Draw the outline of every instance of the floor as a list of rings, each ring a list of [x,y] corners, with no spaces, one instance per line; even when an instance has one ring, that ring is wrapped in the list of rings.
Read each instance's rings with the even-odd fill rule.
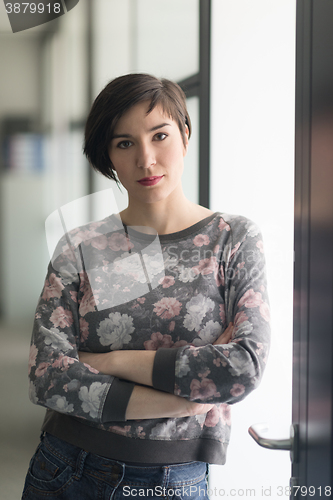
[[[0,337],[1,341],[0,360],[0,392],[1,396],[0,413],[0,470],[1,500],[17,500],[21,498],[25,476],[30,459],[38,443],[41,424],[46,410],[31,403],[28,397],[28,379],[27,375],[28,355],[31,332],[31,325],[29,321],[25,324],[10,325],[0,324]]]

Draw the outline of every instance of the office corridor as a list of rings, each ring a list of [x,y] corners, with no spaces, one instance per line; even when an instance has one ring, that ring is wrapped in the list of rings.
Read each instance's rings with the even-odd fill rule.
[[[0,352],[0,390],[1,396],[0,417],[0,500],[20,500],[25,476],[29,461],[38,442],[41,424],[45,409],[33,405],[28,398],[28,380],[27,376],[28,354],[31,331],[31,324],[11,325],[0,324],[1,347]]]

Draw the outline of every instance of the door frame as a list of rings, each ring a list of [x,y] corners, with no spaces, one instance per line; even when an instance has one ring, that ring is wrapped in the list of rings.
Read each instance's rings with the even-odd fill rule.
[[[326,0],[297,0],[296,53],[295,180],[295,224],[294,315],[293,394],[293,423],[299,427],[299,454],[292,467],[292,485],[302,485],[307,498],[311,497],[309,487],[315,488],[316,495],[325,496],[325,487],[332,487],[332,427],[333,423],[332,406],[333,383],[332,370],[333,323],[332,319],[333,289],[333,63],[333,2]],[[296,498],[293,490],[290,498]]]

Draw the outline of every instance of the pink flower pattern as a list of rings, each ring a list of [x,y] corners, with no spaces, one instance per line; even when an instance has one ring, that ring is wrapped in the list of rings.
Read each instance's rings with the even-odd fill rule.
[[[231,410],[230,405],[226,404],[227,403],[222,403],[219,408],[221,421],[225,425],[231,426]]]
[[[219,225],[218,227],[220,231],[224,231],[222,230],[226,229],[226,231],[230,231],[230,225],[221,218],[220,223],[219,221]]]
[[[85,367],[87,367],[90,372],[96,374],[100,373],[99,372],[99,371],[89,365],[90,364],[83,363]]]
[[[86,342],[87,339],[89,334],[89,325],[87,321],[83,318],[81,317],[79,321],[81,336],[80,334],[80,339],[82,343]]]
[[[215,427],[218,423],[220,419],[220,413],[219,409],[215,406],[213,406],[213,408],[207,413],[206,418],[204,424],[207,427]]]
[[[55,368],[59,368],[62,370],[67,370],[69,367],[71,365],[79,361],[70,357],[61,355],[60,357],[55,360],[52,364],[52,367]]]
[[[159,332],[155,332],[151,334],[151,339],[147,341],[144,342],[144,346],[146,350],[156,350],[160,347],[166,348],[168,347],[172,347],[173,343],[172,338],[170,335],[166,334],[163,335]]]
[[[81,316],[85,316],[86,314],[90,312],[94,312],[96,308],[96,305],[98,305],[98,295],[92,293],[91,287],[87,288],[84,295],[81,300],[80,305],[80,312]]]
[[[245,389],[244,385],[236,383],[235,385],[234,383],[230,391],[230,394],[234,396],[234,397],[238,397],[245,393]]]
[[[256,244],[257,248],[259,248],[260,252],[263,253],[264,253],[263,241],[262,240],[258,240]]]
[[[240,242],[238,242],[233,248],[231,251],[230,258],[230,260],[232,260],[235,254],[239,248],[240,246]]]
[[[122,250],[123,251],[129,251],[130,249],[134,247],[134,245],[128,240],[124,234],[121,234],[116,232],[111,235],[111,236],[108,241],[108,244],[111,249],[111,250],[118,251]]]
[[[159,280],[159,284],[161,284],[163,288],[169,288],[169,287],[174,285],[175,283],[175,278],[172,276],[165,276],[165,277]]]
[[[61,306],[60,306],[55,309],[50,317],[50,321],[52,322],[55,327],[59,327],[63,328],[72,326],[73,320],[72,312],[68,310],[66,310]]]
[[[171,321],[169,324],[168,330],[171,332],[173,332],[175,328],[175,321]]]
[[[172,297],[166,298],[168,297],[165,297],[158,302],[154,304],[154,312],[159,316],[164,319],[170,319],[174,317],[179,315],[182,307],[182,304],[176,299]]]
[[[41,377],[45,374],[47,370],[51,363],[43,362],[39,364],[35,372],[35,376],[37,377]]]
[[[225,324],[226,317],[225,314],[225,308],[224,304],[220,304],[219,307],[219,316],[222,323],[223,324]]]
[[[193,379],[190,386],[191,393],[190,395],[190,399],[193,400],[199,399],[205,401],[210,399],[214,397],[219,397],[220,393],[216,389],[215,383],[210,379],[204,378],[200,381],[196,379]]]
[[[103,250],[107,247],[108,243],[107,237],[104,235],[100,235],[95,237],[91,240],[91,246],[97,249],[98,250]]]
[[[208,235],[200,234],[196,236],[195,237],[193,240],[193,244],[198,247],[202,247],[204,245],[209,245],[210,240],[209,239]]]
[[[55,273],[51,273],[48,279],[46,279],[44,290],[42,295],[42,299],[47,301],[54,297],[59,298],[60,298],[62,294],[62,290],[64,289],[61,278],[56,277]]]
[[[254,389],[259,377],[258,365],[261,373],[267,358],[269,310],[263,267],[263,246],[260,234],[253,230],[254,226],[242,217],[217,215],[190,235],[187,230],[186,237],[163,242],[163,257],[165,261],[165,275],[155,273],[155,289],[140,292],[145,296],[129,297],[133,290],[132,274],[115,273],[114,258],[118,263],[118,271],[125,267],[123,254],[135,247],[135,241],[111,226],[112,216],[105,219],[109,225],[105,231],[103,221],[70,232],[71,241],[82,245],[85,255],[94,259],[86,268],[97,270],[90,284],[88,276],[84,271],[79,272],[79,280],[67,269],[72,269],[80,252],[71,250],[64,241],[65,253],[59,256],[57,264],[50,268],[35,316],[34,334],[29,357],[29,376],[33,386],[32,399],[45,406],[50,402],[67,411],[73,416],[86,419],[93,426],[134,439],[206,439],[228,440],[230,421],[230,403],[237,402]],[[176,419],[130,421],[104,425],[100,421],[111,377],[78,360],[77,351],[110,352],[110,344],[100,342],[101,337],[96,334],[97,326],[104,321],[105,328],[104,337],[109,338],[123,349],[141,349],[158,351],[159,362],[164,362],[165,348],[173,349],[176,367],[173,373],[167,367],[166,382],[170,374],[174,377],[173,394],[193,401],[213,403],[214,407],[205,416]],[[214,332],[224,328],[230,322],[242,332],[228,345],[213,345]],[[117,306],[103,305],[122,295],[130,298]],[[126,316],[126,323],[119,320]]]
[[[244,311],[240,311],[242,312],[239,312],[235,315],[234,324],[235,327],[239,327],[241,324],[249,319],[245,312]]]
[[[217,257],[214,256],[200,260],[198,266],[193,267],[192,270],[197,274],[207,275],[211,273],[215,273],[216,271],[216,258]]]
[[[32,367],[34,367],[36,364],[36,359],[38,352],[38,350],[34,344],[32,344],[30,348],[29,357],[28,370],[28,374],[30,374]]]
[[[240,307],[244,305],[246,308],[252,308],[260,306],[262,303],[262,295],[260,292],[256,292],[252,289],[248,289],[241,298],[238,303],[238,307]]]

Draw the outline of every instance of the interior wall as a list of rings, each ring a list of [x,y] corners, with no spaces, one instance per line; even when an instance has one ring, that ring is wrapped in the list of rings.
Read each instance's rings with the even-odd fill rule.
[[[40,241],[41,229],[39,223],[35,224],[39,217],[41,206],[40,197],[31,197],[31,193],[40,190],[40,176],[26,176],[18,174],[10,174],[2,172],[0,176],[0,222],[1,234],[0,238],[1,272],[1,312],[6,319],[24,317],[31,313],[31,309],[36,300],[35,277],[36,268],[42,253],[39,247],[34,248],[34,241]],[[41,109],[39,97],[41,88],[40,81],[40,48],[39,39],[35,36],[21,36],[15,37],[3,32],[0,35],[0,86],[1,90],[0,105],[0,122],[9,118],[27,116],[36,124],[39,120]],[[29,224],[34,220],[34,225]]]
[[[258,446],[248,434],[247,428],[254,423],[267,422],[271,428],[266,437],[288,437],[291,417],[292,321],[293,265],[294,152],[295,26],[295,1],[277,0],[213,0],[212,9],[211,164],[211,209],[245,216],[255,221],[262,230],[266,256],[272,325],[272,348],[261,386],[243,402],[232,407],[233,427],[227,463],[222,470],[213,468],[211,484],[230,492],[231,488],[241,489],[254,488],[258,498],[263,496],[261,487],[271,488],[271,498],[278,498],[278,487],[289,487],[290,461],[288,452],[266,450]]]
[[[29,115],[34,119],[34,131],[42,134],[42,168],[38,171],[15,171],[4,169],[1,175],[1,230],[2,306],[3,318],[6,322],[21,321],[32,318],[42,286],[50,256],[47,250],[44,222],[53,211],[72,200],[87,194],[88,166],[82,154],[83,125],[89,106],[87,88],[87,2],[81,2],[77,7],[54,22],[46,24],[43,32],[31,30],[15,34],[10,32],[0,33],[0,63],[2,69],[0,79],[1,91],[0,120],[8,117]]]
[[[40,86],[39,75],[39,41],[34,37],[26,37],[23,44],[21,36],[17,38],[0,34],[0,58],[2,71],[0,73],[0,86],[1,90],[0,105],[0,115],[3,116],[10,114],[19,114],[30,113],[35,116],[39,114],[40,110],[39,101]]]

